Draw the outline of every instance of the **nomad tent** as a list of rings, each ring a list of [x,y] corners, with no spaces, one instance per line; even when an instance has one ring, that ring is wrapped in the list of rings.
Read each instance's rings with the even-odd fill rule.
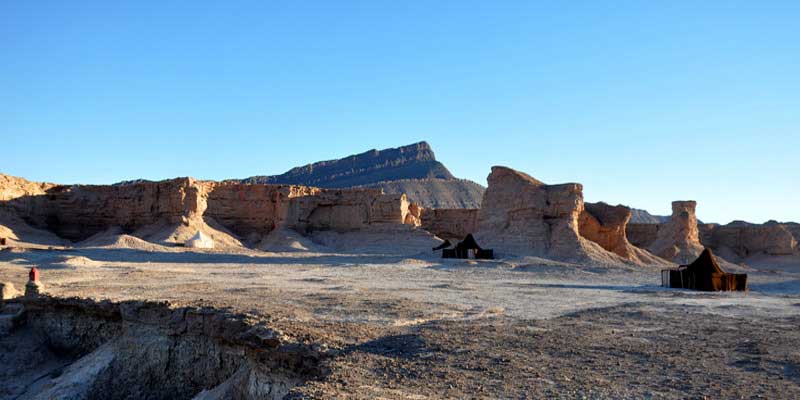
[[[668,270],[662,270],[662,286],[670,288],[681,288],[705,291],[747,291],[747,274],[733,274],[724,272],[713,255],[710,249],[706,248],[695,261],[688,265],[681,265],[678,269]]]
[[[437,246],[432,248],[432,251],[436,251],[448,248],[452,246],[452,244],[449,240],[445,240],[444,242]]]
[[[477,259],[493,259],[493,249],[482,249],[477,243],[472,234],[467,234],[464,240],[458,243],[454,249],[443,249],[442,258],[458,258],[465,259],[469,258],[470,249],[474,251],[474,257]]]
[[[214,248],[214,241],[209,237],[202,233],[203,232],[198,231],[193,237],[185,242],[185,247],[196,248]]]

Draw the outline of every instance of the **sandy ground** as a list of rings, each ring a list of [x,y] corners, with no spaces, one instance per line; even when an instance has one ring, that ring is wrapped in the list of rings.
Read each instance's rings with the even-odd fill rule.
[[[707,293],[662,289],[658,269],[575,266],[535,259],[481,261],[441,260],[428,253],[406,256],[303,252],[270,253],[248,250],[227,252],[165,248],[160,251],[91,248],[4,250],[0,253],[0,279],[23,289],[29,267],[38,266],[49,294],[121,300],[133,299],[166,300],[179,304],[213,305],[261,315],[285,333],[300,340],[324,343],[339,353],[330,360],[329,374],[297,391],[307,397],[402,398],[518,398],[522,397],[613,398],[731,398],[736,397],[799,398],[800,386],[800,269],[784,263],[773,269],[766,260],[750,273],[749,293]]]

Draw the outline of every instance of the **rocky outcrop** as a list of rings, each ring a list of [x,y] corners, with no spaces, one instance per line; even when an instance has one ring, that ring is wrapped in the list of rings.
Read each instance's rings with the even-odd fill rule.
[[[612,206],[602,202],[598,203],[584,203],[585,210],[580,214],[579,225],[579,231],[582,236],[598,244],[605,249],[615,253],[624,257],[630,257],[630,244],[627,239],[625,233],[627,224],[631,216],[631,209],[622,205]]]
[[[483,245],[499,252],[524,255],[548,256],[562,258],[580,258],[581,239],[578,233],[578,218],[583,208],[582,185],[575,183],[556,185],[547,185],[524,173],[506,167],[494,166],[488,178],[488,187],[482,200],[482,207],[478,213],[477,220],[476,239]]]
[[[673,201],[672,206],[672,214],[668,223],[664,224],[657,229],[657,235],[655,241],[646,248],[652,253],[667,260],[682,264],[687,264],[697,258],[704,248],[700,242],[698,225],[695,212],[697,203],[693,201]]]
[[[797,251],[797,241],[790,229],[790,225],[771,221],[764,224],[753,224],[742,221],[735,221],[726,225],[707,224],[702,226],[701,242],[705,245],[722,254],[731,261],[739,261],[750,256],[758,254],[775,255],[790,255]]]
[[[200,217],[206,209],[205,197],[201,187],[193,178],[178,178],[167,181],[120,186],[98,185],[50,185],[42,192],[24,195],[4,201],[4,206],[13,211],[24,220],[36,228],[49,230],[61,237],[73,240],[83,239],[114,226],[120,226],[128,230],[133,230],[145,225],[166,221],[170,223],[183,223]]]
[[[31,182],[25,179],[4,174],[0,174],[0,206],[9,201],[22,198],[29,198],[35,196],[44,195],[51,188],[58,185],[50,183]]]
[[[663,263],[651,254],[631,244],[627,238],[626,231],[631,215],[631,209],[623,205],[612,206],[601,202],[599,203],[584,203],[584,211],[580,214],[579,223],[579,232],[581,236],[599,245],[604,249],[628,260],[644,264],[658,264]]]
[[[204,216],[210,217],[242,238],[252,237],[256,239],[278,227],[288,225],[289,202],[295,198],[314,196],[320,193],[321,189],[295,185],[273,185],[208,182],[204,182],[208,206]]]
[[[547,185],[524,173],[505,167],[493,167],[488,179],[489,184],[482,201],[482,208],[478,211],[475,237],[482,246],[494,249],[498,254],[529,255],[573,262],[616,263],[633,261],[603,249],[600,245],[581,236],[579,229],[579,219],[584,210],[582,185],[575,183],[556,185]]]
[[[322,230],[331,230],[342,232],[357,230],[375,224],[403,224],[407,222],[416,226],[414,219],[408,217],[411,213],[411,204],[405,195],[383,194],[380,190],[370,189],[356,189],[336,190],[323,190],[312,196],[295,197],[289,204],[286,226],[301,231],[308,232]]]
[[[49,230],[64,238],[77,241],[117,227],[150,241],[170,243],[184,243],[201,231],[218,243],[239,244],[228,232],[232,232],[254,243],[276,228],[289,228],[304,232],[331,230],[342,232],[362,229],[374,224],[398,224],[419,225],[420,209],[401,194],[384,194],[380,189],[323,189],[294,185],[265,185],[198,181],[192,178],[180,178],[157,182],[144,182],[121,185],[39,185],[17,178],[13,181],[16,186],[6,190],[1,212],[15,218],[14,222],[18,225],[22,219],[37,228]],[[9,236],[13,231],[0,226],[0,234],[9,231]]]
[[[476,231],[477,223],[478,209],[423,209],[421,217],[421,224],[422,228],[430,232],[443,239],[455,240],[462,241],[467,235]]]

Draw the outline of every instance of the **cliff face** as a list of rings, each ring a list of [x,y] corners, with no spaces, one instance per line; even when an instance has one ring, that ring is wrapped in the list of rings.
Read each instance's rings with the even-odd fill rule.
[[[626,237],[626,227],[631,216],[631,211],[628,207],[622,206],[612,206],[602,203],[585,203],[585,210],[581,213],[579,221],[579,231],[582,236],[598,244],[605,249],[621,256],[628,258],[632,257],[632,248]]]
[[[752,255],[760,254],[773,255],[786,255],[793,254],[797,249],[797,239],[791,230],[793,224],[783,224],[773,221],[762,224],[753,224],[740,221],[736,221],[726,225],[717,225],[711,224],[701,225],[701,240],[703,244],[729,257],[742,259]],[[731,261],[739,261],[735,259]]]
[[[679,215],[673,214],[673,220],[664,224],[629,224],[627,228],[627,236],[630,242],[638,247],[665,252],[664,255],[689,251],[682,262],[687,260],[695,252],[703,247],[711,248],[715,253],[732,262],[739,262],[750,256],[760,254],[774,256],[795,254],[798,250],[799,225],[795,223],[782,223],[771,221],[764,224],[754,224],[741,221],[736,221],[724,225],[693,222],[694,206],[689,202],[675,202],[672,207],[678,207]],[[687,217],[681,216],[685,212]]]
[[[27,193],[19,189],[15,192],[18,197],[6,198],[3,203],[3,207],[11,211],[34,227],[51,231],[61,237],[73,240],[85,238],[110,227],[118,226],[130,230],[149,224],[164,221],[171,223],[181,223],[202,215],[206,207],[205,198],[201,188],[193,178],[178,178],[166,181],[117,186],[101,185],[61,185],[39,184],[16,178],[29,183],[24,185],[16,184],[18,188],[39,185],[44,190]]]
[[[521,172],[505,167],[493,167],[488,179],[489,186],[484,195],[477,219],[478,242],[513,254],[562,257],[571,255],[566,253],[579,249],[578,217],[583,207],[582,186],[576,183],[557,185],[547,185]]]
[[[481,185],[470,181],[456,179],[443,164],[437,161],[429,143],[421,142],[412,145],[382,150],[374,150],[340,159],[324,161],[294,168],[281,175],[267,176],[255,176],[241,180],[241,183],[262,184],[290,184],[311,186],[323,188],[348,188],[353,187],[382,189],[389,194],[407,194],[409,200],[426,208],[475,208],[479,206],[484,189]]]
[[[121,185],[77,185],[71,186],[39,184],[19,178],[4,178],[5,187],[0,187],[3,196],[0,206],[4,214],[24,221],[36,228],[53,232],[63,238],[78,241],[111,228],[121,227],[128,232],[149,232],[148,227],[168,225],[178,226],[189,235],[207,228],[206,222],[254,240],[278,227],[290,228],[302,231],[332,230],[341,232],[362,229],[374,224],[398,224],[419,225],[419,209],[410,203],[405,195],[383,194],[379,189],[322,189],[296,185],[268,185],[208,182],[198,181],[192,178],[180,178],[157,182],[144,182]]]
[[[524,173],[505,167],[495,166],[488,178],[489,185],[482,200],[482,206],[477,213],[475,237],[482,246],[493,248],[500,254],[544,257],[563,261],[578,262],[617,263],[629,261],[604,249],[599,245],[581,236],[579,232],[579,219],[584,210],[582,185],[575,183],[548,185]]]

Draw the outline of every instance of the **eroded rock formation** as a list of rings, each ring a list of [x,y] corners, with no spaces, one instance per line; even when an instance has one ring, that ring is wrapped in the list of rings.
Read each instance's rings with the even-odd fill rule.
[[[193,178],[178,178],[167,181],[118,186],[102,185],[57,185],[29,183],[24,185],[20,183],[21,178],[17,178],[16,187],[31,187],[40,184],[43,190],[31,192],[17,190],[12,192],[17,197],[5,197],[3,207],[12,211],[34,227],[51,231],[64,238],[75,240],[85,238],[113,226],[120,226],[130,230],[161,221],[172,223],[181,223],[200,217],[206,209],[205,197],[202,192],[202,188]]]
[[[579,217],[579,232],[581,236],[600,245],[604,249],[618,255],[624,259],[644,264],[659,264],[664,263],[651,254],[631,244],[627,239],[626,230],[632,214],[630,208],[622,205],[612,206],[601,202],[599,203],[584,203],[584,210]]]
[[[602,202],[598,203],[584,203],[585,210],[581,213],[579,221],[579,231],[582,236],[598,244],[605,249],[615,253],[624,257],[630,257],[630,244],[627,239],[625,233],[627,224],[631,216],[631,209],[622,205],[612,206]]]
[[[697,223],[697,237],[701,246],[712,249],[717,255],[730,262],[740,262],[750,256],[759,254],[773,256],[794,254],[798,252],[798,245],[797,236],[800,232],[792,232],[800,225],[793,223],[781,223],[774,221],[770,221],[764,224],[754,224],[741,221],[735,221],[725,225]],[[656,239],[660,237],[670,238],[664,230],[671,229],[668,224],[629,224],[627,228],[627,237],[630,242],[639,247],[652,249],[656,244]],[[687,228],[690,233],[681,242],[693,242],[693,232]],[[696,244],[692,247],[697,248]]]
[[[762,224],[753,224],[742,221],[735,221],[726,225],[706,224],[702,226],[701,242],[732,261],[737,261],[756,254],[777,255],[789,255],[797,252],[797,240],[790,230],[790,226],[773,221]]]
[[[116,227],[122,227],[123,231],[157,242],[183,243],[201,230],[219,243],[239,243],[229,232],[255,242],[276,228],[290,228],[305,232],[328,230],[343,232],[361,229],[377,224],[398,224],[419,225],[420,209],[407,200],[405,194],[385,194],[379,189],[323,189],[294,185],[268,185],[196,181],[192,178],[179,178],[157,182],[143,182],[115,185],[58,185],[33,183],[20,178],[3,176],[1,192],[0,213],[22,220],[36,228],[51,231],[61,237],[76,241]]]
[[[659,227],[654,241],[646,248],[652,253],[667,260],[682,264],[687,264],[697,258],[704,248],[700,242],[698,225],[696,215],[696,201],[673,201],[672,206],[672,214],[669,222]]]
[[[476,238],[480,244],[501,254],[530,255],[566,261],[604,263],[641,262],[637,255],[628,250],[626,256],[618,255],[583,237],[580,232],[580,219],[584,211],[582,185],[575,183],[548,185],[524,173],[505,167],[493,167],[488,179],[489,184],[482,201],[482,208],[477,212]],[[620,223],[611,216],[614,212],[603,210],[596,212],[609,220],[606,229],[593,215],[595,237],[600,241],[607,241],[610,247],[618,246],[617,239],[611,239],[611,231],[620,230],[610,226]],[[625,220],[630,216],[629,211],[620,219]],[[591,220],[586,216],[586,224]],[[605,233],[609,237],[601,238]]]
[[[552,256],[562,258],[579,258],[582,245],[578,229],[578,217],[583,209],[582,186],[576,183],[556,185],[547,185],[524,173],[506,167],[494,166],[488,178],[488,187],[484,195],[477,219],[476,239],[485,247],[493,248],[497,251],[521,255]]]

